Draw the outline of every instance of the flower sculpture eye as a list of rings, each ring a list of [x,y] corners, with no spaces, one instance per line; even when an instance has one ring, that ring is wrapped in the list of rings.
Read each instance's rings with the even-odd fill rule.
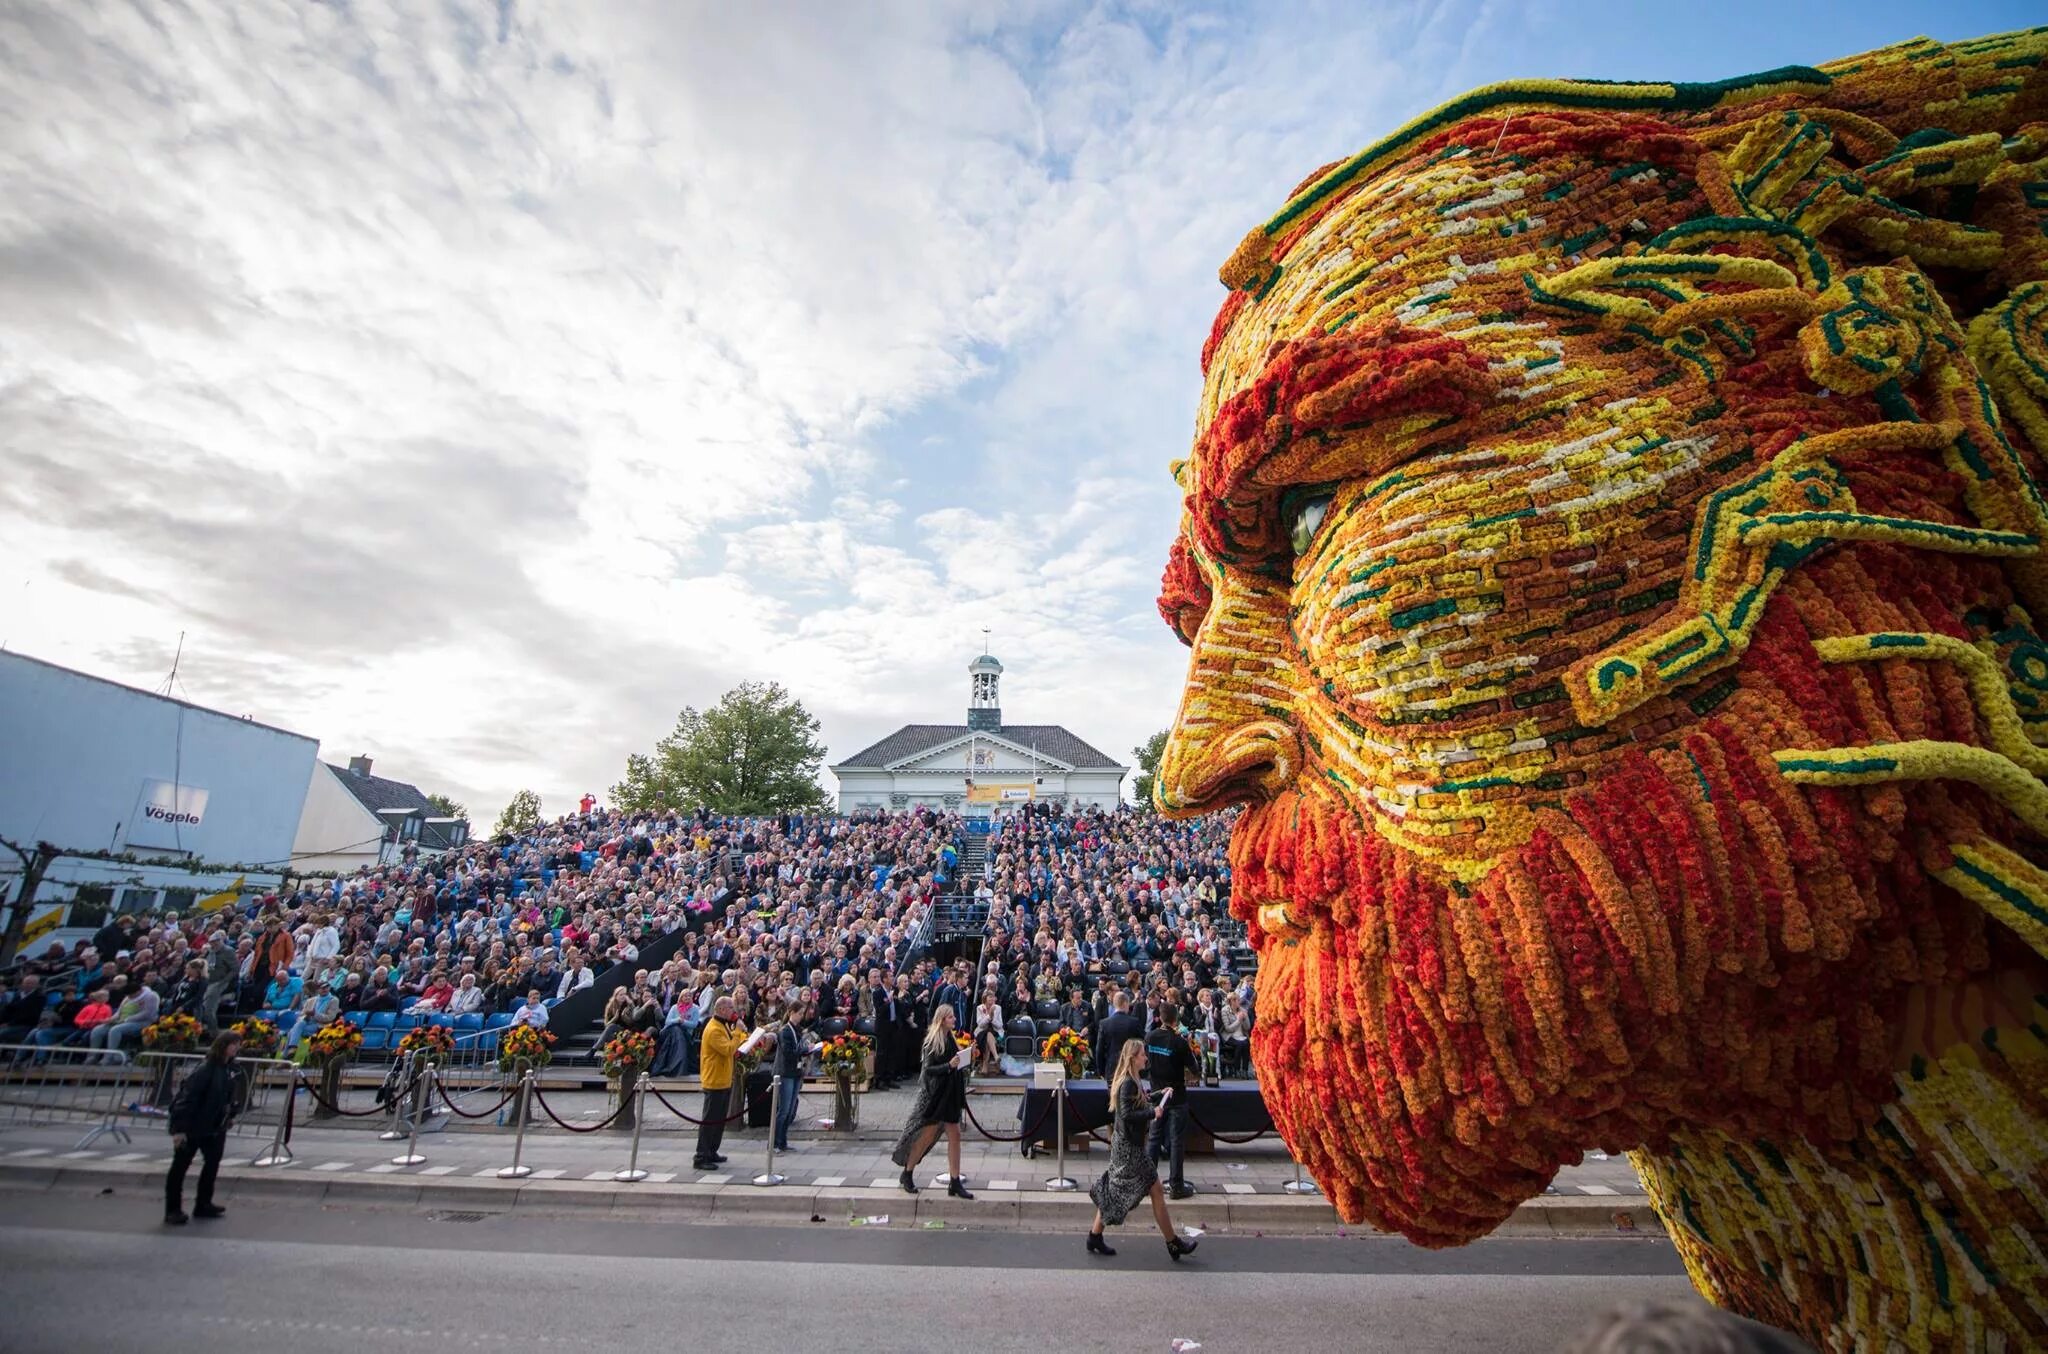
[[[1294,555],[1298,558],[1306,554],[1325,520],[1334,496],[1328,492],[1320,492],[1294,505],[1290,528],[1290,541]]]

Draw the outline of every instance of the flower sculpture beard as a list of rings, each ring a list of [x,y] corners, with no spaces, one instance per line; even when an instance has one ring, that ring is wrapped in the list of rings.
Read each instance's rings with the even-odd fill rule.
[[[1734,789],[1763,783],[1769,712],[1739,693],[1728,716],[1700,722],[1676,757],[1631,753],[1474,883],[1460,884],[1365,824],[1359,809],[1321,788],[1295,788],[1245,809],[1232,841],[1235,910],[1247,921],[1260,961],[1252,1054],[1278,1128],[1348,1221],[1366,1221],[1428,1246],[1458,1245],[1487,1234],[1589,1147],[1660,1150],[1691,1129],[1785,1142],[1848,1143],[1895,1097],[1903,1014],[1915,990],[2030,958],[1973,909],[1944,905],[1921,867],[1915,833],[1893,838],[1881,863],[1860,850],[1873,835],[1849,825],[1849,796],[1779,784],[1745,812]],[[1945,811],[1911,795],[1898,807],[1940,822]],[[1302,783],[1330,782],[1311,764]]]

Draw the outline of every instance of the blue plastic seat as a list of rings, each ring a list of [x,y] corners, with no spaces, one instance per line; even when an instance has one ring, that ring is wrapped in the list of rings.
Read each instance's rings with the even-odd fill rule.
[[[469,1013],[456,1016],[453,1022],[453,1028],[457,1034],[471,1033],[479,1031],[485,1026],[481,1014]]]
[[[390,1047],[391,1033],[388,1028],[373,1028],[364,1031],[361,1047],[362,1052],[382,1051]]]
[[[484,1022],[484,1029],[498,1029],[510,1024],[514,1018],[512,1012],[498,1012],[489,1016]]]
[[[392,1028],[399,1033],[411,1030],[421,1024],[425,1018],[421,1015],[406,1013],[407,1014],[396,1014]]]
[[[457,1018],[449,1014],[437,1012],[425,1016],[425,1023],[453,1030],[456,1026]]]
[[[389,1011],[381,1011],[368,1014],[365,1021],[365,1028],[366,1034],[370,1031],[390,1031],[394,1026],[396,1019],[396,1013]]]

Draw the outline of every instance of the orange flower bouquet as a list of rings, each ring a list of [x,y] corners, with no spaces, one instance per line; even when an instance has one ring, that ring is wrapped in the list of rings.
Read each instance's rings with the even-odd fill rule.
[[[536,1070],[547,1066],[552,1060],[552,1047],[556,1042],[556,1035],[527,1024],[516,1024],[506,1029],[499,1044],[498,1063],[501,1070],[514,1071],[522,1060],[530,1067]]]
[[[604,1073],[608,1079],[617,1080],[630,1068],[637,1072],[643,1071],[652,1064],[655,1054],[655,1041],[652,1035],[643,1031],[625,1031],[616,1035],[605,1044],[602,1051]]]
[[[253,1058],[267,1058],[276,1052],[281,1041],[281,1033],[273,1022],[257,1017],[250,1017],[237,1022],[230,1028],[243,1038],[242,1055]]]
[[[1056,1061],[1063,1064],[1070,1079],[1078,1078],[1084,1074],[1090,1052],[1089,1040],[1071,1029],[1061,1028],[1045,1039],[1041,1045],[1040,1056],[1043,1061]]]
[[[438,1064],[447,1060],[454,1052],[455,1040],[451,1029],[426,1023],[407,1031],[401,1040],[397,1051],[402,1058],[418,1056],[428,1063]]]

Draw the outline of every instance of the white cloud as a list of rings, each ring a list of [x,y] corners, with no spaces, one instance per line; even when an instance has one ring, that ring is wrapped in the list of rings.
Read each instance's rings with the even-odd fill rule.
[[[1170,717],[1182,658],[1149,603],[1177,507],[1163,465],[1185,446],[1218,262],[1298,177],[1441,93],[1413,59],[1341,10],[1287,25],[1269,16],[1067,6],[744,6],[190,3],[115,7],[46,0],[0,14],[0,583],[10,647],[153,686],[181,629],[192,697],[319,735],[330,758],[372,751],[381,770],[449,790],[486,816],[523,784],[553,805],[615,779],[623,756],[743,677],[776,677],[814,705],[840,755],[905,720],[958,719],[981,626],[994,629],[1011,719],[1067,724],[1119,753]]]

